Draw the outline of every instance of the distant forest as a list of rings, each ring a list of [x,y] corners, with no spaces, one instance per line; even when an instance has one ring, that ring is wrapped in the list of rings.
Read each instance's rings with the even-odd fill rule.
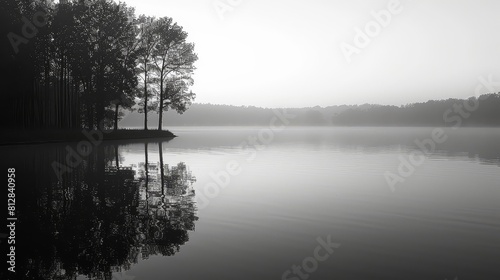
[[[432,100],[424,103],[415,103],[402,106],[388,106],[374,105],[366,109],[355,108],[347,110],[335,116],[331,120],[333,125],[344,126],[424,126],[437,127],[460,126],[500,126],[500,94],[485,94],[478,98],[474,97],[463,99]]]
[[[193,82],[192,75],[198,58],[194,50],[194,44],[187,41],[188,34],[169,17],[156,18],[144,15],[136,15],[134,9],[121,2],[110,0],[61,0],[56,3],[52,1],[26,0],[0,0],[0,46],[2,98],[1,109],[3,116],[0,120],[1,128],[80,129],[117,128],[119,119],[128,110],[136,109],[148,117],[148,112],[157,112],[159,117],[158,130],[162,130],[161,118],[163,111],[172,110],[184,112],[196,96],[189,89]],[[143,116],[145,129],[149,120]]]
[[[193,103],[189,109],[181,115],[171,112],[167,112],[164,116],[163,122],[168,126],[245,126],[257,126],[268,125],[270,120],[275,116],[273,110],[283,111],[283,109],[274,109],[262,108],[251,106],[242,106],[220,105]],[[341,106],[303,108],[292,108],[286,109],[286,113],[295,114],[295,118],[290,120],[291,125],[330,125],[332,116],[351,108],[367,108],[369,105],[343,105]],[[140,127],[143,116],[135,112],[131,112],[120,121],[120,126],[127,127]],[[149,124],[154,125],[156,121],[153,118]]]
[[[486,94],[477,99],[473,98],[467,99],[453,99],[428,101],[423,103],[415,103],[402,106],[376,105],[371,104],[357,105],[345,105],[324,107],[294,108],[285,109],[287,113],[296,115],[295,119],[290,119],[290,125],[317,126],[432,126],[446,127],[458,125],[467,126],[500,126],[500,94]],[[283,111],[283,109],[272,109],[247,106],[240,106],[201,104],[194,103],[190,109],[181,115],[171,112],[166,113],[163,120],[166,126],[246,126],[256,125],[267,126],[274,115],[273,110]],[[132,112],[121,121],[120,125],[126,127],[137,127],[142,125],[143,116]],[[157,120],[152,118],[151,125],[155,125]],[[467,110],[472,109],[472,105],[478,105],[476,110]]]

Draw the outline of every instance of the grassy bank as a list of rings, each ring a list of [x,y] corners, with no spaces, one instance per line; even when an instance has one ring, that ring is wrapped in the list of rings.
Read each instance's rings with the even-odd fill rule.
[[[0,145],[12,145],[35,144],[66,142],[92,141],[119,140],[132,140],[158,138],[170,138],[177,137],[169,131],[124,129],[115,130],[110,130],[100,131],[96,130],[92,131],[86,130],[8,130],[3,132],[0,141]]]

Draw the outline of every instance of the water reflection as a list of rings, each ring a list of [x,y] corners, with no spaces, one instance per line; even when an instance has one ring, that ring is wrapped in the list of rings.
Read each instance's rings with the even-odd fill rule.
[[[18,223],[16,230],[19,279],[112,279],[121,270],[138,279],[161,279],[165,274],[174,279],[201,279],[211,274],[218,279],[233,279],[235,274],[244,279],[278,279],[284,271],[311,253],[316,236],[329,234],[344,247],[313,274],[318,279],[450,279],[451,275],[473,279],[499,279],[499,271],[494,261],[499,259],[499,210],[498,167],[500,163],[500,131],[496,129],[471,128],[446,131],[450,139],[438,145],[427,161],[393,194],[384,177],[384,171],[398,169],[399,156],[407,158],[409,153],[420,149],[415,144],[416,139],[423,141],[431,136],[431,128],[402,128],[288,129],[276,134],[272,142],[258,150],[255,160],[248,162],[250,154],[238,146],[249,137],[258,137],[261,128],[205,130],[192,129],[181,132],[167,144],[152,142],[101,146],[58,181],[50,163],[56,161],[66,163],[66,145],[1,147],[3,168],[16,167]],[[197,214],[192,186],[200,190],[214,181],[211,175],[224,169],[231,159],[240,162],[244,172],[231,178],[230,184],[201,212]],[[173,257],[153,258],[152,255],[172,255],[179,250],[183,252]],[[194,229],[195,221],[198,231],[195,239],[189,231]],[[195,186],[191,168],[198,178]]]
[[[264,146],[269,147],[300,147],[306,150],[319,150],[358,151],[364,154],[376,154],[395,151],[408,153],[417,150],[422,150],[416,145],[416,141],[423,142],[432,137],[433,127],[290,127],[285,130],[275,133],[272,141]],[[458,129],[442,128],[447,140],[443,143],[438,143],[430,154],[435,155],[481,162],[485,164],[491,164],[500,166],[500,128],[463,127]],[[177,149],[184,151],[188,149],[209,150],[217,149],[222,147],[232,149],[240,147],[243,141],[251,142],[248,138],[253,138],[257,144],[262,144],[258,137],[260,131],[267,129],[258,127],[245,129],[241,128],[212,127],[208,128],[181,128],[172,129],[179,137],[172,140],[169,144],[170,150]]]
[[[28,176],[33,178],[18,181],[26,187],[19,189],[18,219],[20,224],[18,242],[22,257],[17,260],[16,269],[30,279],[74,279],[80,274],[92,279],[111,279],[114,272],[130,269],[131,265],[154,255],[172,256],[189,240],[188,231],[193,231],[197,220],[193,184],[196,180],[184,162],[173,165],[164,164],[161,152],[159,162],[149,162],[148,157],[148,145],[157,145],[162,152],[162,143],[145,143],[145,161],[127,166],[120,165],[122,159],[117,145],[104,144],[98,147],[76,167],[62,176],[61,180],[55,179],[54,172],[46,169],[53,161],[65,158],[65,148],[61,146],[44,146],[42,151],[34,147],[25,148],[23,165],[16,164],[19,177]],[[32,156],[37,160],[29,162]]]

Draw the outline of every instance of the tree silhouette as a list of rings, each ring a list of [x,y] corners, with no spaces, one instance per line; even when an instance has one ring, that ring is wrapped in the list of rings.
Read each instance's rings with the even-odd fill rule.
[[[172,109],[181,114],[187,110],[192,103],[196,96],[191,90],[188,91],[190,85],[192,85],[192,80],[189,75],[179,76],[174,75],[166,80],[164,84],[164,89],[160,96],[160,99],[158,107],[159,113],[158,126],[158,130],[162,130],[162,122],[163,116],[162,112]]]
[[[140,59],[139,69],[141,73],[143,94],[141,97],[143,98],[142,103],[142,109],[140,112],[144,113],[144,129],[148,130],[147,122],[148,118],[148,110],[150,105],[148,102],[149,98],[152,94],[151,95],[151,90],[148,89],[148,84],[151,79],[150,74],[150,70],[152,67],[153,52],[154,48],[158,41],[157,41],[154,30],[154,24],[155,18],[142,15],[138,17],[138,23],[140,26],[139,40],[140,42],[139,61]]]
[[[136,27],[137,21],[133,9],[128,7],[123,4],[119,4],[122,9],[128,17],[128,22],[132,24],[133,28],[127,31],[131,33],[124,37],[122,41],[123,42],[121,51],[123,56],[122,65],[116,79],[118,79],[122,82],[118,85],[118,89],[114,93],[115,98],[111,103],[114,108],[114,130],[118,130],[118,123],[120,116],[120,107],[129,110],[133,110],[133,106],[135,105],[135,98],[139,93],[137,88],[138,82],[136,65],[137,67],[138,58],[140,51],[140,41],[136,39],[139,34],[140,29]]]
[[[184,112],[195,97],[194,93],[186,91],[193,83],[192,74],[195,69],[194,64],[198,58],[194,51],[194,44],[188,43],[186,41],[188,34],[177,23],[173,23],[172,18],[164,17],[156,20],[154,27],[154,31],[158,40],[153,50],[153,69],[156,75],[156,83],[159,88],[158,105],[158,130],[162,130],[162,125],[163,111],[171,108],[180,113]]]
[[[145,114],[144,126],[147,130],[148,111],[155,110],[152,98],[165,87],[150,87],[149,83],[155,79],[155,65],[162,49],[168,48],[168,58],[163,68],[164,78],[175,72],[190,76],[188,54],[192,47],[184,41],[187,34],[169,18],[163,18],[157,21],[152,17],[142,16],[135,18],[134,9],[124,4],[106,0],[61,1],[57,4],[51,1],[23,0],[16,1],[0,0],[1,36],[7,40],[1,40],[2,76],[2,83],[5,87],[5,101],[0,105],[4,116],[0,121],[3,128],[17,128],[74,129],[87,128],[92,129],[118,127],[118,122],[124,110],[133,110],[136,100],[140,99],[141,111]],[[180,36],[169,40],[173,33]],[[189,52],[182,53],[181,49]]]

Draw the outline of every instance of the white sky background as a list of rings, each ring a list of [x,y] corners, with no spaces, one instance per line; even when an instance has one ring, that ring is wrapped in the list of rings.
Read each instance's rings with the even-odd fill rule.
[[[399,0],[403,9],[401,13],[393,16],[391,22],[358,54],[352,55],[352,62],[348,63],[340,47],[341,42],[353,44],[356,27],[363,29],[374,18],[369,12],[387,9],[389,0],[218,0],[222,3],[241,3],[233,6],[233,10],[224,13],[224,19],[220,18],[214,6],[215,0],[124,0],[128,5],[136,8],[136,14],[171,17],[189,33],[189,41],[194,42],[199,59],[196,66],[194,91],[197,95],[196,102],[217,104],[250,105],[265,107],[300,107],[371,103],[400,105],[415,102],[454,97],[460,98],[473,96],[479,76],[493,75],[495,81],[500,81],[500,0]]]

